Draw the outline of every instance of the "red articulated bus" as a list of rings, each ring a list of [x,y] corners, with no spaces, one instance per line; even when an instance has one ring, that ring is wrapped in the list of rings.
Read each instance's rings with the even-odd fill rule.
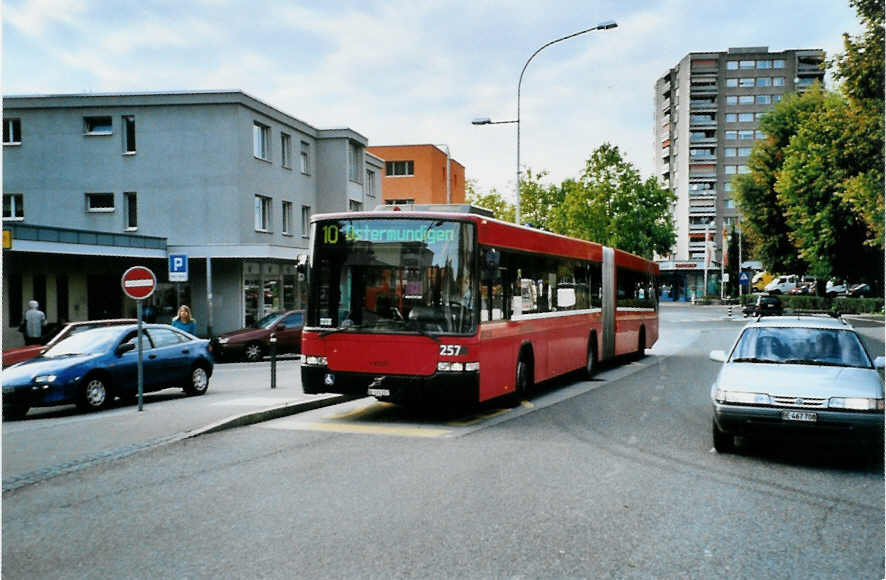
[[[362,395],[409,405],[429,403],[473,404],[508,395],[526,397],[534,384],[580,368],[592,376],[598,363],[623,354],[641,354],[658,339],[658,267],[655,263],[609,247],[496,220],[479,208],[445,206],[446,211],[433,211],[434,206],[422,206],[414,211],[382,211],[317,215],[313,217],[307,320],[302,337],[302,380],[304,393],[337,393]]]

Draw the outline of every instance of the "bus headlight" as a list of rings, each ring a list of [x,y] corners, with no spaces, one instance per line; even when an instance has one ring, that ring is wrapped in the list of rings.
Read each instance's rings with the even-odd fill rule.
[[[437,372],[479,372],[479,362],[444,362],[442,361],[437,363]]]
[[[327,366],[327,357],[323,356],[315,356],[311,355],[304,358],[304,364],[310,366]]]

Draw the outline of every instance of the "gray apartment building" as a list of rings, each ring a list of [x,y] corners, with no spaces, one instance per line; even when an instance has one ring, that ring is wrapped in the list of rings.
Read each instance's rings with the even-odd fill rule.
[[[788,93],[803,90],[815,82],[824,82],[824,52],[816,49],[770,52],[767,47],[743,47],[721,52],[691,52],[655,82],[654,152],[657,176],[678,195],[673,210],[677,232],[676,245],[668,259],[660,262],[665,292],[662,299],[682,300],[718,292],[724,227],[727,232],[738,226],[739,215],[732,197],[732,176],[747,172],[747,159],[755,140],[766,138],[758,127],[759,119]],[[709,271],[707,293],[703,281],[706,266]],[[706,262],[706,230],[709,238]]]
[[[38,299],[49,323],[135,315],[135,304],[121,293],[121,275],[134,264],[150,267],[158,277],[158,288],[150,302],[158,322],[169,322],[181,302],[191,305],[201,335],[224,332],[251,323],[270,311],[304,307],[306,283],[298,265],[307,259],[312,213],[372,209],[379,203],[384,161],[365,151],[369,139],[351,129],[318,129],[241,91],[9,96],[3,100],[3,345],[12,346],[23,343],[17,327],[29,299]],[[169,281],[169,255],[187,256],[187,282]]]

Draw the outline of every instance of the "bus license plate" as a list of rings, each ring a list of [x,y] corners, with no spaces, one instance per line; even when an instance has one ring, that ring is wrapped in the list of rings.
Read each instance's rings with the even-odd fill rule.
[[[817,414],[812,412],[784,411],[782,411],[782,419],[788,421],[811,422],[817,422]]]
[[[368,394],[372,396],[381,397],[385,397],[390,396],[390,389],[368,388]]]

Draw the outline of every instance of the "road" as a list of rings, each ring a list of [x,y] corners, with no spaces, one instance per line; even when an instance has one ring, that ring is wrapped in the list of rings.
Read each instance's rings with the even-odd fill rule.
[[[605,369],[593,382],[570,377],[548,386],[514,409],[489,407],[470,417],[405,415],[401,409],[366,399],[163,446],[3,494],[3,577],[196,577],[582,577],[645,578],[777,577],[882,578],[884,557],[883,463],[879,457],[848,452],[842,445],[809,448],[798,442],[743,446],[732,456],[711,451],[709,389],[719,366],[706,358],[709,350],[729,347],[742,324],[723,319],[723,309],[670,307],[662,309],[662,339],[643,360]],[[882,323],[862,329],[873,352],[883,354]],[[81,415],[55,419],[85,423]]]

